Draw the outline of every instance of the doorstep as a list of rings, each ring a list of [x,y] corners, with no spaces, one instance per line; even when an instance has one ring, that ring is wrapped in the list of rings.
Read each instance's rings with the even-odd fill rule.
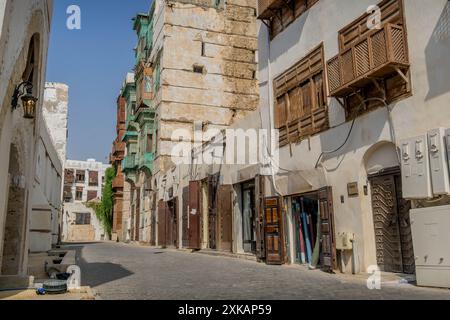
[[[250,261],[257,262],[257,259],[255,255],[249,254],[243,254],[220,251],[208,249],[201,249],[203,250],[196,251],[192,251],[192,253],[197,254],[201,254],[213,256],[227,257],[241,259]]]

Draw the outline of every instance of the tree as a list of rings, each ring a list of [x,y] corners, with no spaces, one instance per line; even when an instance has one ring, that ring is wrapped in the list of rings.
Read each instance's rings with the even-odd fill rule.
[[[105,180],[102,193],[102,198],[100,202],[87,202],[86,206],[93,209],[96,215],[100,222],[103,226],[105,231],[111,239],[112,228],[113,224],[113,191],[112,182],[116,175],[115,168],[108,168],[105,172]]]

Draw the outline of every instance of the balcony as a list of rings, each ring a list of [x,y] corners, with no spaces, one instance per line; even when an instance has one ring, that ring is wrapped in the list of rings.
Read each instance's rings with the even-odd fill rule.
[[[139,162],[139,169],[147,169],[151,171],[153,170],[154,154],[155,153],[144,153]]]
[[[409,67],[406,36],[402,26],[387,23],[384,27],[369,34],[364,38],[349,47],[327,62],[328,68],[328,79],[330,91],[330,96],[337,97],[345,97],[355,91],[355,89],[364,87],[369,83],[393,73],[398,73],[407,83],[409,81],[403,72]]]
[[[124,153],[126,145],[122,142],[119,142],[115,141],[113,145],[113,155],[118,156]]]
[[[287,3],[289,1],[283,0],[258,0],[258,18],[261,19],[268,19],[273,16],[275,11]]]
[[[122,162],[122,171],[127,171],[131,170],[131,171],[136,169],[137,165],[136,160],[136,156],[137,155],[133,154],[125,157]]]

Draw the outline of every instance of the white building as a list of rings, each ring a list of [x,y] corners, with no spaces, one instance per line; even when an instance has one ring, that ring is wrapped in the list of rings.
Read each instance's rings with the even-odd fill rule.
[[[32,209],[33,186],[35,183],[36,167],[43,123],[42,118],[42,107],[49,34],[54,2],[50,0],[8,0],[0,2],[0,164],[0,275],[25,275],[27,271],[28,247],[29,241],[28,232]],[[34,119],[24,119],[24,111],[20,99],[17,108],[12,107],[12,97],[16,87],[24,81],[30,82],[33,86],[31,94],[38,99],[35,112]]]
[[[107,235],[105,233],[103,226],[97,217],[93,209],[87,207],[85,204],[91,201],[99,201],[102,197],[102,192],[105,172],[109,165],[104,164],[93,159],[89,159],[86,161],[67,160],[65,165],[64,186],[64,211],[62,221],[62,237],[63,241],[97,241],[106,239]]]
[[[62,184],[63,166],[50,136],[49,130],[45,125],[41,127],[40,140],[38,146],[38,153],[36,167],[36,173],[33,186],[32,199],[32,210],[29,229],[29,249],[30,253],[48,252],[59,241],[60,218],[62,211]]]

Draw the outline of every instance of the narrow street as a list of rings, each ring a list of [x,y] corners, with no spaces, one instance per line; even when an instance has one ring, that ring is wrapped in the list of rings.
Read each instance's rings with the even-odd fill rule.
[[[410,285],[384,285],[381,290],[368,290],[363,282],[321,272],[305,270],[299,267],[285,266],[269,266],[249,261],[225,257],[216,257],[195,253],[180,252],[173,250],[165,250],[121,244],[107,243],[72,244],[77,249],[82,273],[82,284],[91,286],[101,298],[106,300],[165,299],[210,299],[214,300],[221,299],[253,300],[266,299],[358,299],[450,299],[450,290],[418,288]]]

